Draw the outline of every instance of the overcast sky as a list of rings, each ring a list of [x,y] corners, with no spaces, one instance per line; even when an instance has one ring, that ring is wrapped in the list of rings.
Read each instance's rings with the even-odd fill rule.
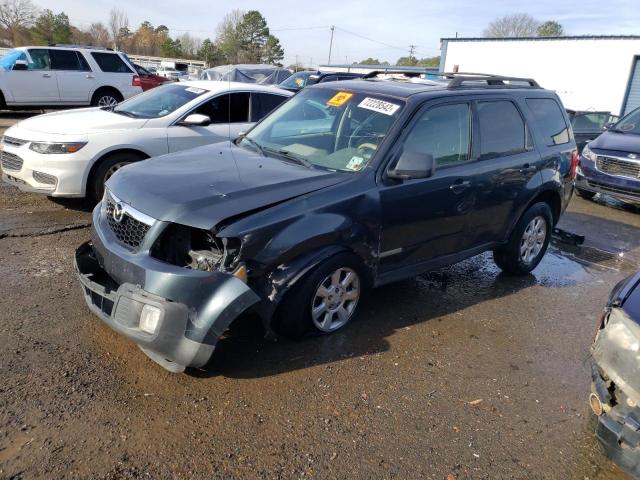
[[[64,11],[75,25],[84,27],[95,21],[107,22],[110,9],[116,7],[127,12],[131,28],[135,29],[145,19],[156,25],[165,24],[173,36],[188,32],[202,38],[215,36],[215,28],[227,12],[235,8],[244,10],[257,9],[265,16],[273,34],[279,37],[285,50],[285,64],[294,63],[297,54],[300,62],[310,64],[326,63],[329,49],[330,25],[336,25],[331,63],[349,63],[371,57],[394,63],[397,58],[408,54],[409,45],[416,45],[416,57],[439,56],[439,41],[440,37],[479,36],[488,23],[496,17],[510,13],[528,13],[539,20],[557,20],[563,25],[567,33],[572,35],[599,34],[623,35],[640,34],[640,0],[425,0],[365,0],[354,2],[331,0],[309,1],[275,0],[258,2],[244,0],[232,2],[193,0],[138,0],[134,2],[107,0],[33,0],[38,5],[56,12]]]

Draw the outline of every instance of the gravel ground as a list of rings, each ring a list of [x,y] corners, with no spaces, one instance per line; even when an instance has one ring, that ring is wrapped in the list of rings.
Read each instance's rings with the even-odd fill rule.
[[[137,347],[109,330],[87,310],[71,267],[75,247],[89,238],[89,212],[81,202],[55,201],[0,186],[0,377],[0,478],[433,478],[437,479],[498,478],[616,479],[625,476],[602,455],[593,434],[594,422],[586,401],[589,390],[589,346],[600,313],[611,287],[640,266],[640,214],[606,199],[590,203],[575,197],[560,226],[586,236],[586,246],[576,248],[555,242],[540,266],[529,276],[515,279],[499,274],[488,254],[378,290],[364,305],[360,317],[341,333],[300,342],[263,340],[258,324],[250,318],[234,325],[206,369],[174,376],[147,359]]]

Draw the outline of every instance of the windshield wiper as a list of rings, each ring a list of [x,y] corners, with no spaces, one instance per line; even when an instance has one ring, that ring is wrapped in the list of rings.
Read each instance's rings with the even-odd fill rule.
[[[114,113],[118,114],[132,118],[139,118],[137,115],[131,112],[123,110],[117,110],[113,108],[109,111],[111,111]]]
[[[263,151],[264,151],[284,157],[286,159],[294,161],[294,162],[309,168],[313,168],[313,164],[289,151],[282,149],[274,149],[263,147]]]
[[[262,155],[266,157],[268,155],[266,155],[264,147],[260,144],[254,140],[246,136],[242,137],[242,141],[246,141],[251,145],[255,147]]]

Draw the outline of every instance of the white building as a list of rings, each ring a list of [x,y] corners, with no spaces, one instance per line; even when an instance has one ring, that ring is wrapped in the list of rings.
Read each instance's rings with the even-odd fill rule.
[[[558,92],[566,108],[578,110],[603,110],[618,114],[624,114],[640,106],[640,36],[567,36],[545,38],[541,37],[496,39],[484,38],[445,38],[441,40],[441,58],[440,71],[486,73],[533,78],[543,87]]]

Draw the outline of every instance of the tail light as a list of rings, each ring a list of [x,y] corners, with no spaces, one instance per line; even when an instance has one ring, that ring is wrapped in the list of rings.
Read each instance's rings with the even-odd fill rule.
[[[134,75],[132,79],[132,86],[137,87],[141,87],[141,83],[140,78],[138,75]]]
[[[576,178],[576,174],[577,168],[579,164],[579,155],[577,150],[573,150],[571,156],[571,167],[570,169],[571,179],[575,179]]]

